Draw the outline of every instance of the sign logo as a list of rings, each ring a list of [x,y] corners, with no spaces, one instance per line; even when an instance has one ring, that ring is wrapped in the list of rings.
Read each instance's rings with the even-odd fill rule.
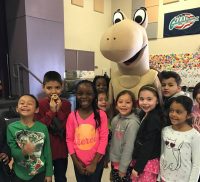
[[[180,14],[176,16],[170,21],[169,26],[169,30],[177,29],[178,30],[182,30],[186,29],[190,27],[197,21],[199,21],[199,16],[196,16],[196,18],[193,14],[189,13],[184,13]]]

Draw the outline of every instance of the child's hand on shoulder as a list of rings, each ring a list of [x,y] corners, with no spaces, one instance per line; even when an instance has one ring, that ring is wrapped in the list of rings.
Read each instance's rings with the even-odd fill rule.
[[[24,155],[29,155],[33,154],[33,153],[35,150],[35,145],[33,143],[29,142],[27,143],[23,146],[22,151]]]
[[[52,177],[51,176],[47,176],[46,175],[45,180],[44,182],[52,182]]]
[[[50,109],[52,112],[56,112],[61,108],[62,104],[61,100],[57,94],[53,94],[51,97],[50,104]]]
[[[0,161],[3,161],[4,164],[8,164],[9,163],[9,159],[8,155],[4,153],[0,153]]]

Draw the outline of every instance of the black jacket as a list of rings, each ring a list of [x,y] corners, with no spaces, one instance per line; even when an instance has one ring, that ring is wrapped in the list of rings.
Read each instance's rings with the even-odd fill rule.
[[[142,122],[141,124],[135,140],[133,155],[132,156],[133,160],[136,160],[136,164],[135,164],[134,168],[138,173],[142,173],[146,164],[147,164],[148,160],[149,160],[160,157],[161,143],[161,139],[162,119],[162,113],[161,109],[154,109],[154,110],[150,112],[147,116]],[[144,116],[144,113],[142,113],[142,116]]]
[[[9,159],[10,157],[10,150],[7,144],[6,135],[6,130],[7,126],[5,120],[0,115],[0,153],[4,153],[8,155]],[[7,173],[9,169],[9,167],[2,162],[4,161],[1,161],[0,164],[0,181],[2,182],[6,181],[5,182],[9,181],[7,174]]]

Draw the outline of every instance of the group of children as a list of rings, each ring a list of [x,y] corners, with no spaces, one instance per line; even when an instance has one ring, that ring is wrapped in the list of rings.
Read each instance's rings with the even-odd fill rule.
[[[128,90],[121,91],[116,98],[114,108],[108,103],[108,87],[109,79],[104,76],[96,76],[93,82],[86,80],[80,81],[76,86],[76,107],[74,111],[70,112],[71,108],[70,104],[67,100],[60,98],[62,90],[62,80],[60,74],[54,71],[49,71],[44,76],[43,85],[43,89],[47,97],[38,101],[33,95],[27,94],[20,97],[16,109],[20,116],[19,121],[9,124],[7,130],[7,142],[5,142],[5,126],[0,127],[0,158],[1,162],[0,169],[0,181],[5,181],[5,173],[3,174],[1,169],[6,166],[12,157],[14,162],[12,167],[13,171],[11,177],[12,182],[30,181],[31,182],[51,182],[53,173],[56,182],[62,182],[67,181],[66,176],[67,166],[68,162],[67,158],[68,152],[73,160],[75,174],[77,182],[100,182],[103,173],[103,169],[108,166],[110,160],[111,166],[110,180],[114,182],[154,182],[158,181],[163,182],[197,182],[200,174],[200,157],[198,153],[200,149],[199,140],[200,142],[200,83],[194,87],[193,97],[197,104],[193,107],[193,101],[181,92],[181,78],[177,73],[169,71],[163,71],[160,75],[162,96],[158,89],[152,85],[145,85],[140,88],[137,102],[133,93]]]

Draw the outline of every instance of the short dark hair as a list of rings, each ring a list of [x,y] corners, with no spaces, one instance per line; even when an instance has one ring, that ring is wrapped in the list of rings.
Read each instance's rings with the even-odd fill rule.
[[[163,71],[160,73],[160,77],[161,83],[163,79],[165,79],[174,78],[178,86],[180,86],[182,81],[182,80],[179,74],[173,71]]]
[[[200,92],[200,82],[196,84],[193,90],[193,99],[196,99],[196,97]]]
[[[19,101],[21,97],[25,96],[29,96],[33,98],[35,100],[36,108],[40,107],[39,106],[39,103],[37,99],[34,95],[30,94],[24,94],[22,95],[18,98],[18,102]]]
[[[59,82],[62,86],[62,80],[61,76],[58,72],[54,71],[49,71],[45,73],[43,80],[43,84],[44,86],[47,82],[51,81],[55,81]]]

